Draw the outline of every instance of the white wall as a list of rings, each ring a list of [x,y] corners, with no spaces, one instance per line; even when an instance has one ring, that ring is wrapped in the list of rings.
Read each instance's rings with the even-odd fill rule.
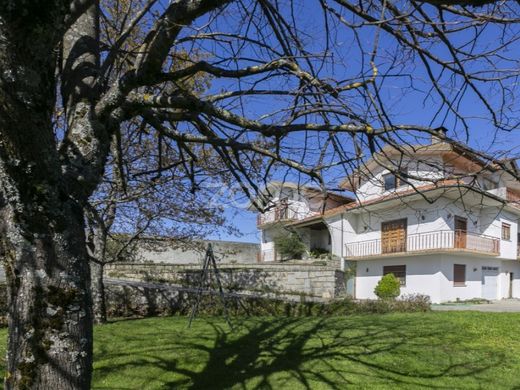
[[[343,229],[342,227],[341,216],[334,216],[326,220],[332,235],[332,253],[338,256],[345,255],[345,249],[341,248],[341,244],[354,243],[364,241],[381,239],[381,222],[407,218],[407,231],[409,235],[420,233],[434,232],[442,230],[454,231],[454,217],[459,216],[467,218],[468,224],[468,231],[472,233],[481,234],[500,239],[500,258],[509,259],[517,259],[518,216],[495,207],[486,207],[480,206],[471,208],[458,201],[451,200],[446,198],[441,198],[431,204],[422,199],[408,202],[402,202],[399,206],[377,211],[362,210],[355,214],[349,212],[343,213]],[[501,239],[502,221],[511,225],[511,237],[509,241]]]
[[[392,170],[398,170],[398,167],[407,168],[410,176],[417,177],[421,179],[410,179],[409,182],[415,186],[420,186],[431,183],[431,179],[439,179],[445,176],[443,170],[444,164],[441,156],[422,156],[420,161],[407,158],[403,158],[402,162],[394,161],[396,162],[385,163],[394,169]],[[365,174],[359,187],[356,192],[356,196],[360,201],[364,201],[400,191],[412,189],[411,185],[404,185],[395,190],[385,191],[383,179],[383,175],[390,173],[389,169],[379,166],[373,170],[370,174]]]
[[[419,258],[410,257],[400,258],[377,259],[357,262],[357,270],[355,288],[355,295],[357,299],[378,299],[374,293],[374,289],[383,275],[383,265],[406,265],[406,270],[407,274],[406,281],[406,286],[401,287],[401,294],[408,294],[417,293],[427,295],[435,302],[440,300],[440,261],[439,257],[431,256],[422,256]]]
[[[509,290],[509,273],[513,272],[514,277],[513,286],[513,298],[520,298],[520,265],[517,261],[501,260],[493,258],[479,258],[475,256],[467,256],[444,254],[416,256],[359,261],[357,263],[356,288],[355,295],[357,299],[377,299],[373,290],[383,275],[383,265],[406,265],[406,286],[401,288],[401,294],[424,294],[429,296],[433,303],[463,300],[482,297],[482,266],[499,267],[499,274],[497,292],[497,299],[508,298]],[[453,272],[454,264],[466,264],[466,287],[454,287],[453,282]]]
[[[518,217],[509,212],[492,207],[482,209],[480,213],[481,229],[482,233],[494,237],[501,238],[502,230],[502,223],[510,224],[511,228],[511,240],[505,240],[501,239],[500,246],[500,258],[515,259],[517,258]]]

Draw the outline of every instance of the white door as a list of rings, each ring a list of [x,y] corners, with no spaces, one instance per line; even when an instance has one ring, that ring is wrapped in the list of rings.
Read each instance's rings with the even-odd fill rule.
[[[498,267],[482,267],[482,298],[490,300],[496,300],[498,291],[498,279],[499,271]]]

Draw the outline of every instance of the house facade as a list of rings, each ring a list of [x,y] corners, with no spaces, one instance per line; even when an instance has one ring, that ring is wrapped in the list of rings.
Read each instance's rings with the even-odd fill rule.
[[[514,161],[488,161],[463,145],[445,143],[435,138],[431,144],[401,147],[387,147],[364,163],[362,167],[342,182],[341,187],[353,194],[352,198],[337,195],[325,194],[318,190],[287,184],[276,183],[270,205],[265,213],[259,215],[258,226],[262,233],[261,255],[263,261],[279,261],[274,244],[275,236],[292,231],[298,233],[309,250],[316,248],[327,250],[352,277],[347,286],[350,294],[359,299],[375,299],[374,288],[384,274],[392,273],[401,280],[401,294],[426,294],[435,303],[476,298],[493,300],[507,298],[520,298],[519,224],[520,214],[520,183],[517,179],[517,167]]]

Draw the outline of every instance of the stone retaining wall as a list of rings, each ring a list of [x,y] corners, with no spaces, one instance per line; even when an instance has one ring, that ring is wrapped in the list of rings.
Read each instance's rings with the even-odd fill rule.
[[[247,291],[272,293],[304,295],[328,299],[340,297],[345,295],[345,286],[344,273],[336,268],[323,266],[303,265],[268,264],[245,265],[229,264],[220,264],[218,267],[225,290],[238,291]],[[121,263],[107,266],[105,272],[107,277],[112,278],[166,282],[188,286],[197,286],[200,275],[200,265],[147,264],[143,263]]]

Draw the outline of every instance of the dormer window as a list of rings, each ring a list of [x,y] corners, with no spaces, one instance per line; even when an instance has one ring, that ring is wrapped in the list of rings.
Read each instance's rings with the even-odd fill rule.
[[[397,187],[397,176],[392,173],[388,174],[383,175],[384,186],[385,190],[389,190],[394,189]]]
[[[398,177],[395,173],[391,173],[383,175],[384,188],[386,192],[387,191],[390,190],[395,189],[406,184],[402,178],[400,178],[407,175],[407,169],[402,169]]]

